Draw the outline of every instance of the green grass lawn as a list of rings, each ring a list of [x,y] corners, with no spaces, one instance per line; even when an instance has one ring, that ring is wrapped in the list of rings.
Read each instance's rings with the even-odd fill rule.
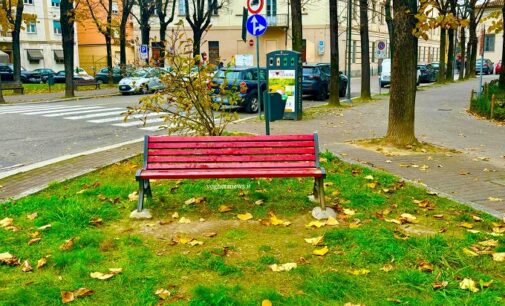
[[[24,90],[24,95],[31,94],[37,94],[53,92],[61,92],[65,90],[65,84],[58,83],[51,86],[51,90],[49,90],[48,84],[23,84]],[[96,90],[95,85],[88,86],[79,86],[77,90],[79,91]],[[11,90],[4,90],[3,93],[4,96],[19,95]],[[117,84],[112,85],[106,84],[102,84],[100,88],[102,89],[107,88],[116,88]]]
[[[307,199],[313,184],[312,179],[264,179],[157,181],[153,182],[154,201],[146,203],[154,215],[153,220],[139,221],[130,220],[129,215],[136,205],[133,193],[136,189],[134,173],[140,166],[140,158],[126,161],[64,183],[56,183],[40,193],[1,205],[0,253],[8,252],[21,260],[18,266],[0,265],[0,305],[56,305],[62,302],[62,293],[84,288],[92,290],[93,294],[76,298],[73,305],[153,305],[159,303],[174,303],[180,305],[260,305],[264,299],[276,305],[343,305],[347,303],[371,305],[503,305],[505,294],[505,263],[493,260],[492,253],[505,252],[505,223],[452,201],[429,194],[424,190],[400,182],[393,176],[341,162],[326,153],[324,165],[329,172],[326,190],[328,201],[338,212],[336,225],[306,227],[314,220],[309,212],[316,205]],[[90,272],[108,272],[108,268],[122,268],[122,272],[106,280],[91,278]],[[289,271],[273,272],[269,265],[295,263],[296,267]],[[469,279],[475,281],[474,292],[459,287]],[[238,220],[237,214],[250,213],[254,218],[246,221]],[[322,240],[315,246],[304,240],[322,236]],[[25,259],[33,268],[32,272],[22,272]],[[47,264],[37,269],[37,261],[46,257]],[[328,252],[324,255],[314,255],[314,250],[324,250],[326,245]],[[12,218],[14,228],[7,224],[4,218]],[[44,230],[38,228],[48,224],[52,226]],[[273,225],[289,221],[290,225]]]

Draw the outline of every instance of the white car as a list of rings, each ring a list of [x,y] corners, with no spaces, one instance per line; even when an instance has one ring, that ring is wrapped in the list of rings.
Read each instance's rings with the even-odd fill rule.
[[[119,91],[124,95],[131,93],[140,93],[144,94],[155,91],[160,90],[165,88],[164,84],[161,81],[159,77],[161,73],[165,73],[162,70],[154,68],[148,68],[146,69],[140,69],[135,71],[131,76],[121,79],[118,85]]]

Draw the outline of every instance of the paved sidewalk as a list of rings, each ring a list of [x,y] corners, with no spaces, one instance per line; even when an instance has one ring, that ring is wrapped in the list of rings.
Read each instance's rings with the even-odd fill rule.
[[[4,96],[5,101],[9,104],[25,103],[48,102],[52,102],[69,100],[68,98],[65,98],[65,94],[62,90],[57,92],[35,94],[13,95]],[[102,89],[92,90],[75,91],[76,98],[70,98],[70,100],[87,99],[91,98],[107,96],[118,95],[119,93],[117,88],[106,88]]]

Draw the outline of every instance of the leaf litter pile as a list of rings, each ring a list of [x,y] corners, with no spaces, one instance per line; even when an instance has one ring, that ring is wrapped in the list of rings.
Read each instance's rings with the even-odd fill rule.
[[[140,164],[139,157],[61,184],[54,184],[44,192],[0,205],[0,304],[31,305],[35,299],[40,306],[66,303],[95,304],[161,304],[168,303],[200,305],[369,305],[386,304],[443,305],[448,304],[503,305],[505,296],[505,222],[405,183],[387,174],[343,163],[327,153],[321,161],[329,173],[325,183],[326,203],[337,212],[336,218],[314,220],[309,212],[316,204],[308,199],[313,183],[312,179],[265,179],[152,181],[154,199],[146,204],[153,216],[151,220],[133,221],[128,218],[138,198],[133,174]],[[240,186],[233,190],[227,186]]]

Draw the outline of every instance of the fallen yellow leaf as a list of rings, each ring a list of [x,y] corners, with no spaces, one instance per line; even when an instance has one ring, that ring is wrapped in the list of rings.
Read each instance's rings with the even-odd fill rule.
[[[384,218],[384,221],[391,223],[394,223],[400,225],[403,223],[400,220],[396,219],[392,219]]]
[[[479,242],[480,245],[492,247],[496,247],[498,244],[498,240],[490,239],[488,240],[487,240]]]
[[[111,278],[115,275],[111,273],[106,274],[99,272],[92,272],[91,274],[90,272],[90,277],[93,278],[101,280],[106,280]]]
[[[188,244],[192,246],[203,245],[203,243],[204,242],[200,241],[194,239],[192,240],[188,243]]]
[[[480,285],[484,288],[487,288],[491,286],[491,285],[494,281],[495,280],[491,280],[486,282],[482,280],[479,281]]]
[[[227,212],[232,210],[234,209],[230,206],[226,205],[220,205],[218,209],[219,212],[222,213]]]
[[[1,220],[0,221],[0,227],[5,227],[12,226],[13,224],[13,219],[11,218],[5,218]]]
[[[291,270],[297,267],[297,264],[295,263],[286,263],[281,265],[275,264],[269,265],[270,269],[274,272],[290,271]]]
[[[28,245],[32,245],[37,243],[41,241],[43,239],[41,238],[34,238],[30,240],[29,239]]]
[[[23,266],[22,271],[25,272],[31,272],[33,269],[28,260],[26,260],[23,262]]]
[[[475,215],[472,215],[472,219],[476,222],[480,222],[483,220],[481,218]]]
[[[312,221],[305,225],[305,227],[309,228],[312,227],[318,228],[323,227],[326,223],[327,222],[323,222],[318,220],[316,221]]]
[[[255,205],[260,206],[264,204],[264,200],[260,199],[260,200],[255,201]]]
[[[326,255],[329,251],[328,247],[326,246],[325,246],[322,248],[313,250],[313,254],[318,256],[322,256]]]
[[[138,192],[136,191],[133,192],[128,195],[128,200],[134,202],[132,201],[137,201],[139,197],[138,194]]]
[[[67,303],[72,301],[76,299],[77,298],[91,295],[95,293],[94,291],[86,288],[80,288],[78,289],[73,291],[67,292],[61,292],[62,302],[63,303]]]
[[[164,300],[168,298],[171,294],[167,289],[161,288],[160,289],[156,289],[158,290],[154,293],[161,299]]]
[[[76,237],[72,237],[64,242],[59,248],[64,251],[69,250],[73,247],[74,243],[74,240],[76,240]]]
[[[38,217],[38,213],[36,212],[28,215],[27,214],[27,218],[30,220],[33,220]]]
[[[475,281],[469,278],[465,278],[459,283],[459,287],[464,290],[468,290],[475,293],[476,292],[480,291],[479,290],[476,286]]]
[[[404,213],[400,215],[400,221],[403,223],[418,223],[417,219],[416,217],[412,215],[407,213]]]
[[[178,212],[174,212],[172,215],[173,220],[174,219],[178,219],[179,217],[179,216]]]
[[[348,209],[344,208],[343,211],[344,214],[349,216],[353,216],[356,213],[355,210],[351,209]]]
[[[475,257],[480,255],[479,254],[467,248],[463,248],[463,253],[469,256]]]
[[[329,216],[325,223],[326,225],[333,226],[338,225],[339,223],[336,219],[330,216],[330,218]]]
[[[493,253],[492,256],[494,261],[501,262],[505,261],[505,252],[500,252],[498,253]]]
[[[47,225],[42,226],[37,229],[39,230],[43,230],[41,231],[48,229],[52,227],[52,226],[51,224],[47,224]]]
[[[438,290],[436,289],[441,289],[445,288],[448,284],[448,281],[444,281],[440,282],[437,281],[433,283],[432,284],[433,289]]]
[[[472,229],[473,228],[473,224],[466,222],[462,222],[458,224],[460,225],[458,226],[463,227],[468,229]]]
[[[304,239],[306,242],[315,246],[321,244],[323,242],[324,238],[324,236],[317,236],[319,237],[310,238],[306,238]]]
[[[395,268],[390,264],[386,264],[381,268],[380,269],[381,271],[388,272],[393,270]]]
[[[253,218],[252,214],[247,212],[247,213],[242,214],[238,214],[237,217],[239,219],[243,221],[247,221],[248,220],[253,219]]]
[[[431,263],[422,261],[419,265],[419,269],[423,272],[427,272],[431,273],[432,272],[434,268],[432,264]]]
[[[4,253],[0,253],[0,264],[3,264],[12,266],[16,266],[20,264],[20,260],[15,256],[9,253],[10,252],[6,252]]]
[[[374,180],[374,177],[372,175],[368,175],[364,177],[366,180]]]
[[[47,257],[43,257],[37,261],[37,269],[39,269],[46,265],[47,263]]]
[[[191,220],[189,218],[181,217],[178,222],[179,223],[183,224],[187,224],[191,223]]]
[[[359,275],[365,275],[370,273],[370,270],[366,269],[355,269],[353,270],[347,270],[348,273],[358,276]]]
[[[493,202],[500,202],[504,200],[502,198],[490,197],[489,196],[488,201]]]

